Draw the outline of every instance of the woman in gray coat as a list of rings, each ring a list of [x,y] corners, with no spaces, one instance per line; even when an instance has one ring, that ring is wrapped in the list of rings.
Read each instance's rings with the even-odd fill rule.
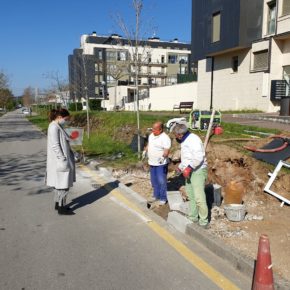
[[[51,110],[49,117],[50,121],[47,136],[47,163],[46,182],[47,186],[54,187],[55,191],[55,195],[54,199],[55,203],[55,209],[62,215],[70,215],[75,214],[70,209],[65,207],[66,203],[66,199],[69,189],[76,180],[74,155],[70,146],[70,138],[63,128],[66,122],[68,122],[70,116],[68,111],[64,108],[56,110]]]

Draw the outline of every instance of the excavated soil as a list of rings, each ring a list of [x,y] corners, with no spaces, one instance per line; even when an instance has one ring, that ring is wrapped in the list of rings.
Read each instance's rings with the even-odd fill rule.
[[[220,207],[214,206],[211,210],[211,215],[210,228],[208,232],[218,237],[227,244],[235,248],[243,254],[256,260],[259,237],[262,233],[269,235],[273,267],[274,271],[285,279],[289,279],[290,275],[290,207],[285,203],[283,207],[280,200],[265,192],[264,188],[269,179],[268,173],[273,171],[274,167],[264,162],[256,160],[245,150],[243,150],[242,145],[247,145],[259,147],[270,142],[270,138],[263,138],[258,140],[248,141],[216,142],[212,139],[207,147],[208,171],[208,183],[214,184],[218,184],[222,186],[222,203]],[[140,163],[136,167],[113,170],[114,176],[135,191],[146,198],[149,198],[152,194],[152,190],[149,177],[148,165],[144,162]],[[172,162],[169,167],[168,182],[168,190],[180,190],[185,201],[187,198],[183,185],[184,181],[182,177],[174,177],[174,169],[177,165],[179,153],[177,144],[173,144],[171,156]],[[271,188],[274,191],[290,199],[290,185],[289,170],[281,170]],[[229,203],[243,203],[246,208],[246,215],[244,220],[239,222],[233,222],[228,220],[224,211],[224,205]],[[160,207],[152,207],[154,211],[166,220],[169,210],[168,204]]]

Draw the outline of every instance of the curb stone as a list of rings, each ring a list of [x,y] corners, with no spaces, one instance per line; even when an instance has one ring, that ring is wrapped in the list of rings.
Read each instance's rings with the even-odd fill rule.
[[[225,244],[219,239],[208,232],[208,230],[203,229],[196,225],[192,224],[187,224],[185,230],[185,234],[197,240],[212,252],[218,256],[231,263],[236,270],[248,276],[253,276],[254,274],[255,261],[254,259],[241,254],[237,250],[230,246]],[[118,183],[118,188],[128,194],[132,197],[142,206],[147,209],[147,200],[138,193],[134,191],[128,187],[124,184],[120,183],[117,179],[113,178],[109,170],[102,168],[101,170],[97,170],[99,174],[103,176],[107,180],[111,182],[113,181]],[[274,285],[276,290],[290,290],[290,281],[280,277],[274,273]],[[157,214],[152,211],[152,214],[158,216]],[[168,224],[170,223],[163,220]]]

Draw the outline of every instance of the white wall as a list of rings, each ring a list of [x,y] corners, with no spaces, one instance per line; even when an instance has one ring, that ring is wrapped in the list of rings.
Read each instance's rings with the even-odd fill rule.
[[[231,110],[254,109],[258,109],[264,111],[274,111],[274,106],[270,103],[269,84],[269,74],[262,72],[250,73],[250,50],[241,50],[239,51],[230,53],[215,57],[214,73],[213,78],[213,108],[220,110]],[[206,60],[201,60],[198,65],[198,90],[197,88],[198,101],[197,105],[199,109],[209,109],[210,105],[211,91],[211,76],[210,63],[206,70]],[[233,72],[232,67],[232,56],[238,56],[239,62],[238,72]]]
[[[197,101],[197,82],[189,82],[191,83],[178,84],[170,86],[161,87],[155,88],[151,88],[149,93],[150,97],[139,101],[139,109],[145,111],[149,110],[156,111],[172,111],[175,104],[178,104],[183,101],[194,101],[194,108]],[[126,103],[126,110],[135,111],[135,106],[134,102],[130,103]]]

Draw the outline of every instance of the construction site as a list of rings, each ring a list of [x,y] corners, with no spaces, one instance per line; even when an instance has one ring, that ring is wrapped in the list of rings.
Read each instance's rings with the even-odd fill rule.
[[[247,132],[243,138],[233,138],[223,139],[222,134],[217,138],[213,137],[209,140],[206,150],[208,165],[208,178],[206,188],[207,199],[210,212],[210,227],[207,231],[207,235],[216,237],[237,250],[243,255],[256,260],[259,238],[263,233],[269,236],[272,256],[273,270],[277,275],[286,279],[290,276],[290,251],[289,247],[290,235],[289,227],[290,219],[290,195],[289,160],[290,156],[289,131],[282,130],[279,136],[264,133]],[[184,187],[184,177],[175,175],[175,169],[180,157],[179,145],[172,137],[172,146],[170,156],[171,162],[169,166],[168,181],[168,194],[178,194],[182,200],[179,206],[171,206],[170,202],[163,206],[147,206],[166,220],[171,212],[177,212],[182,215],[186,216],[186,203],[188,199]],[[149,167],[145,159],[136,165],[124,168],[111,168],[113,176],[128,187],[147,199],[152,196],[152,190],[149,173]],[[228,209],[229,205],[237,205],[236,209]],[[267,150],[269,146],[273,149]]]

